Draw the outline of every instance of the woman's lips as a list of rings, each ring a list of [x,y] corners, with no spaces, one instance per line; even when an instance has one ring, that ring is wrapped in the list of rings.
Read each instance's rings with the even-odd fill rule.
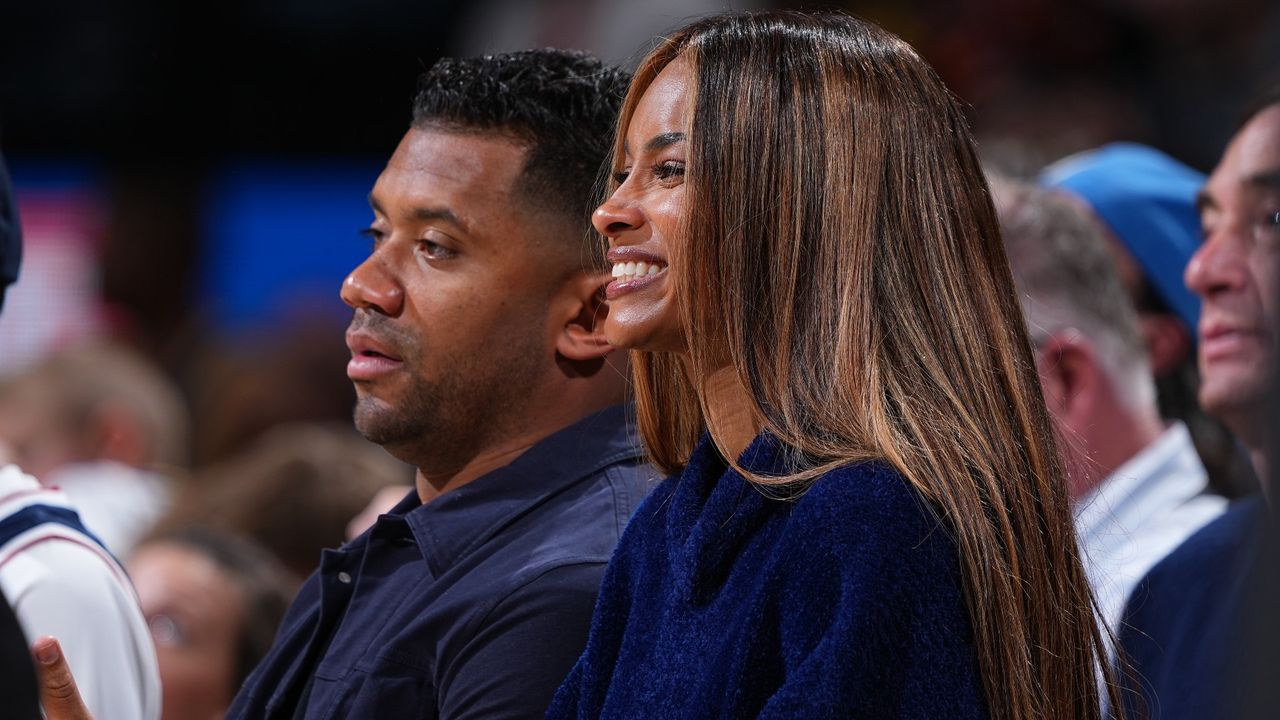
[[[665,267],[658,272],[641,276],[626,276],[614,280],[607,285],[605,291],[606,299],[611,300],[635,291],[641,290],[665,279],[667,273]],[[628,277],[632,279],[624,279]]]

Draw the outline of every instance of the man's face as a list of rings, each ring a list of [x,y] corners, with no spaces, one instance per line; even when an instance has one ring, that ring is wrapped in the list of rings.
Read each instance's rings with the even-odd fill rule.
[[[1190,262],[1185,275],[1187,286],[1203,298],[1200,326],[1199,363],[1202,376],[1200,399],[1205,408],[1222,419],[1247,441],[1268,394],[1272,391],[1272,368],[1277,358],[1277,339],[1280,335],[1280,311],[1277,300],[1280,287],[1280,104],[1259,113],[1234,137],[1201,194],[1199,201],[1205,240]]]
[[[555,361],[554,331],[550,328],[548,306],[553,290],[565,281],[562,227],[536,211],[514,189],[525,160],[525,149],[501,134],[467,134],[413,129],[405,136],[369,195],[375,218],[368,232],[374,240],[371,255],[343,282],[342,299],[356,310],[346,336],[353,357],[347,369],[357,391],[355,422],[359,431],[403,460],[416,464],[460,462],[519,419],[532,387]]]

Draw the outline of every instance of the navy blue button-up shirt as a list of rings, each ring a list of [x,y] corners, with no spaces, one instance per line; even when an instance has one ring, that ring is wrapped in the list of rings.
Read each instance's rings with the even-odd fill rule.
[[[271,651],[250,676],[233,703],[228,718],[541,718],[555,689],[583,649],[603,570],[627,520],[653,483],[655,472],[643,462],[639,445],[627,429],[623,407],[614,407],[589,417],[541,441],[510,464],[422,505],[413,492],[363,535],[338,550],[325,550],[319,570],[309,578],[289,610]]]

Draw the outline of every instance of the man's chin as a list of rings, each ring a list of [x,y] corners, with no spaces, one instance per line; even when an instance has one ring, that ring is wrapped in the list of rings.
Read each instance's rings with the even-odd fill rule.
[[[378,408],[375,403],[362,398],[358,403],[353,414],[354,425],[358,432],[369,441],[382,446],[394,455],[393,447],[407,443],[421,434],[417,424],[384,406]]]

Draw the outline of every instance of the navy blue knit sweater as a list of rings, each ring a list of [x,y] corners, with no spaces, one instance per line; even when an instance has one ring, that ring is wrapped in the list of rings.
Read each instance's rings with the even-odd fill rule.
[[[987,718],[953,538],[904,479],[884,464],[862,463],[823,475],[798,501],[768,500],[725,462],[705,436],[681,476],[668,479],[642,504],[626,530],[606,571],[586,650],[555,696],[547,718]],[[745,451],[739,464],[754,472],[775,473],[785,469],[778,441],[763,434]]]

